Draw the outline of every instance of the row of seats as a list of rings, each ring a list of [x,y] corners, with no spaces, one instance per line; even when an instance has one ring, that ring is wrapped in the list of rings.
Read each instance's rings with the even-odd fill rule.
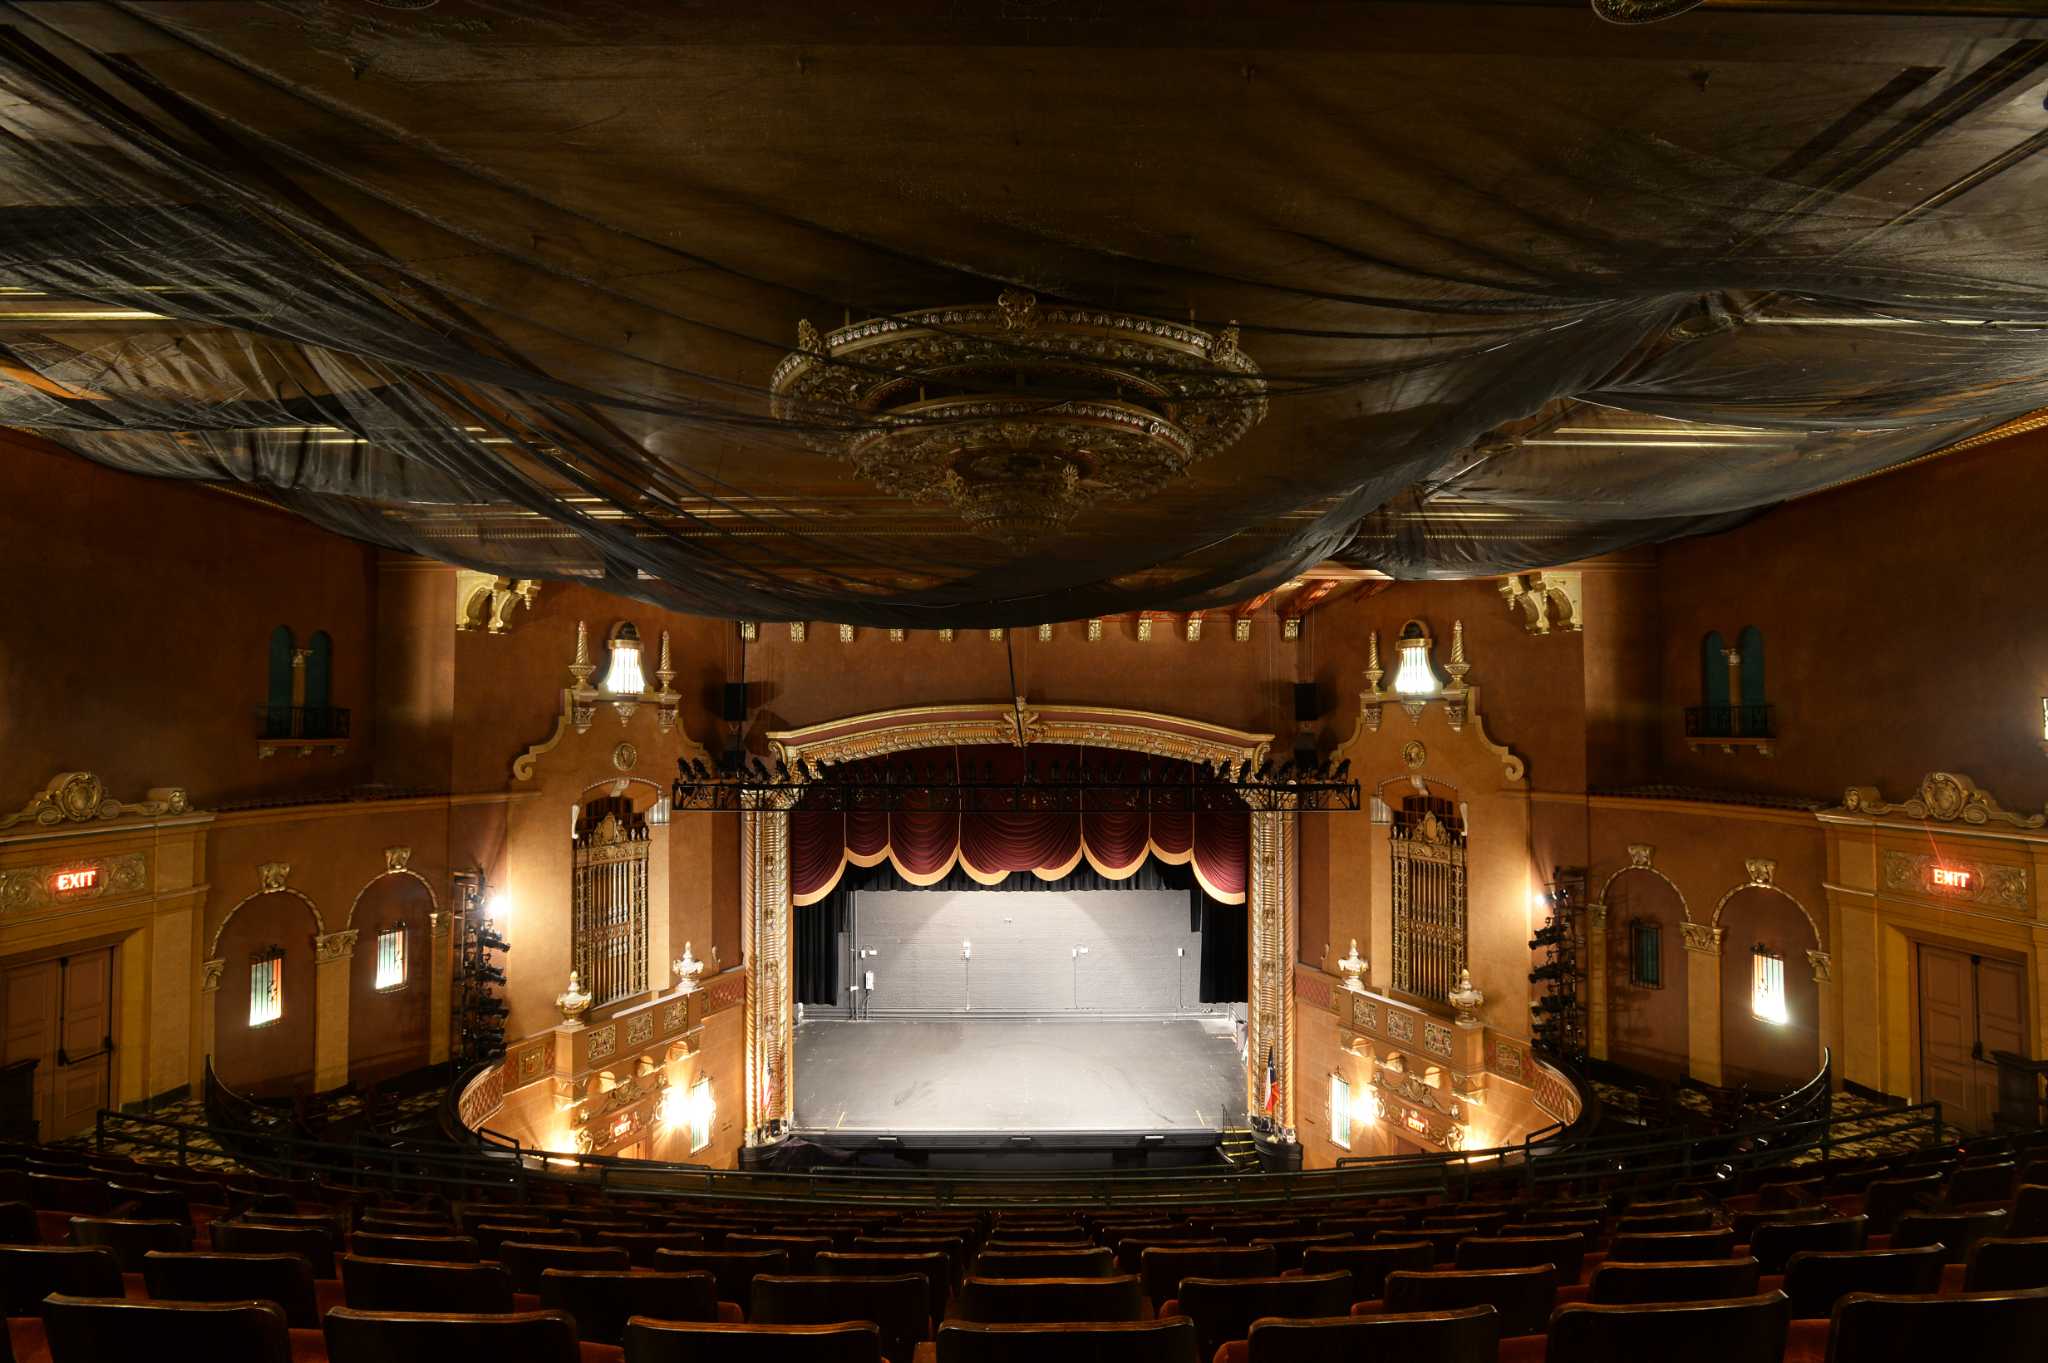
[[[1773,1359],[1810,1347],[1843,1296],[1871,1287],[1947,1302],[2012,1298],[2002,1314],[2026,1310],[2048,1248],[2007,1232],[2025,1227],[2041,1193],[2024,1150],[1938,1152],[1893,1178],[1882,1165],[1836,1170],[1824,1181],[1786,1174],[1722,1196],[1565,1195],[1541,1202],[1348,1199],[1319,1207],[1127,1209],[1078,1213],[1043,1207],[971,1211],[876,1207],[829,1211],[647,1198],[501,1203],[403,1199],[322,1182],[197,1175],[125,1161],[93,1161],[48,1151],[0,1152],[0,1184],[21,1179],[38,1205],[0,1210],[0,1239],[64,1241],[101,1262],[97,1284],[54,1281],[31,1304],[9,1289],[9,1317],[63,1297],[133,1308],[238,1293],[274,1303],[303,1358],[312,1324],[404,1313],[499,1323],[549,1307],[590,1347],[630,1348],[635,1329],[778,1332],[799,1328],[822,1340],[854,1310],[892,1361],[980,1331],[1088,1326],[1172,1339],[1187,1322],[1201,1358],[1246,1348],[1255,1321],[1286,1316],[1370,1330],[1434,1316],[1487,1323],[1500,1358],[1558,1345],[1558,1323],[1579,1307],[1661,1310],[1759,1299],[1794,1325]],[[62,1216],[51,1194],[89,1209],[126,1215]],[[36,1278],[0,1266],[0,1287]],[[1986,1205],[2002,1187],[2012,1205]]]

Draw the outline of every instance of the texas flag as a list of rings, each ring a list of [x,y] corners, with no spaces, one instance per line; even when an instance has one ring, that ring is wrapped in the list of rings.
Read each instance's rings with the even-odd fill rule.
[[[1266,1081],[1262,1105],[1264,1113],[1269,1116],[1275,1112],[1279,1097],[1278,1077],[1272,1050],[1269,1048],[1267,1060]]]

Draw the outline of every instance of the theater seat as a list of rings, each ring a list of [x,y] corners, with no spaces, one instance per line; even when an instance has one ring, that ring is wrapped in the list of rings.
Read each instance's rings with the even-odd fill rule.
[[[152,1251],[145,1256],[142,1272],[151,1299],[215,1302],[253,1300],[272,1302],[284,1312],[289,1328],[319,1330],[320,1317],[311,1269],[301,1256],[290,1254],[248,1254]]]
[[[1832,1252],[1804,1251],[1792,1256],[1782,1281],[1794,1319],[1830,1319],[1839,1300],[1850,1293],[1932,1293],[1938,1289],[1945,1255],[1938,1245],[1901,1250],[1873,1250]]]
[[[917,1272],[925,1277],[929,1287],[928,1314],[934,1322],[945,1317],[951,1299],[952,1285],[950,1261],[943,1252],[893,1253],[855,1251],[842,1253],[834,1252],[817,1255],[813,1272],[829,1276],[891,1276]]]
[[[992,1279],[970,1276],[963,1285],[956,1307],[956,1319],[976,1323],[1133,1322],[1145,1318],[1141,1281],[1134,1274],[1110,1277],[1076,1278],[1014,1278]]]
[[[744,1312],[751,1302],[753,1279],[764,1274],[786,1274],[789,1269],[787,1252],[779,1250],[753,1251],[680,1251],[660,1250],[655,1255],[655,1270],[675,1272],[705,1271],[713,1274],[718,1300],[736,1303]]]
[[[1381,1295],[1385,1278],[1391,1271],[1427,1271],[1435,1263],[1435,1247],[1424,1241],[1407,1241],[1383,1244],[1313,1247],[1304,1252],[1301,1272],[1310,1275],[1342,1270],[1353,1274],[1353,1302],[1377,1299]]]
[[[174,1360],[215,1358],[243,1363],[292,1363],[284,1311],[270,1302],[136,1302],[54,1295],[44,1305],[43,1322],[53,1363],[113,1363],[117,1360]]]
[[[1209,1363],[1199,1357],[1195,1325],[1184,1316],[1165,1320],[1120,1323],[1028,1324],[981,1324],[949,1320],[937,1330],[937,1363]]]
[[[1574,1284],[1581,1279],[1586,1243],[1582,1235],[1572,1234],[1560,1236],[1537,1236],[1511,1235],[1465,1238],[1456,1247],[1455,1262],[1458,1269],[1476,1269],[1551,1265],[1556,1269],[1559,1284]]]
[[[765,1275],[754,1278],[749,1321],[764,1324],[825,1324],[863,1319],[876,1325],[881,1333],[883,1354],[895,1363],[909,1363],[917,1343],[930,1337],[929,1285],[921,1273],[880,1277],[818,1277]]]
[[[1199,1356],[1207,1360],[1225,1342],[1244,1339],[1253,1321],[1266,1317],[1323,1318],[1344,1315],[1351,1302],[1351,1274],[1341,1271],[1311,1277],[1295,1276],[1225,1279],[1190,1276],[1182,1280],[1177,1312],[1194,1320],[1197,1330]],[[1162,1306],[1160,1316],[1175,1314],[1171,1307]]]
[[[1754,1296],[1759,1292],[1759,1265],[1753,1257],[1653,1263],[1606,1263],[1595,1270],[1588,1286],[1587,1300],[1601,1304],[1633,1304],[1691,1302]]]
[[[2004,1292],[2048,1288],[2048,1237],[1988,1238],[1979,1240],[1970,1248],[1962,1289],[1971,1292],[2000,1291]]]
[[[1920,1363],[1944,1359],[1977,1361],[2034,1360],[2043,1356],[2043,1341],[2048,1341],[2048,1289],[2021,1292],[1970,1294],[1948,1297],[1853,1294],[1841,1300],[1833,1316],[1827,1356],[1838,1363]]]
[[[1387,1276],[1378,1308],[1369,1303],[1355,1308],[1354,1313],[1401,1313],[1454,1310],[1480,1305],[1493,1306],[1500,1314],[1499,1327],[1502,1338],[1542,1333],[1552,1312],[1556,1291],[1556,1273],[1551,1267],[1532,1267],[1465,1271],[1394,1272]]]
[[[1861,1216],[1783,1222],[1768,1222],[1755,1226],[1750,1233],[1749,1249],[1764,1274],[1781,1274],[1791,1255],[1803,1251],[1840,1252],[1867,1249],[1868,1220]]]
[[[630,1257],[624,1249],[530,1243],[518,1240],[506,1240],[499,1247],[500,1263],[511,1279],[515,1293],[539,1293],[542,1271],[551,1268],[600,1272],[626,1273],[632,1266]]]
[[[672,1323],[637,1317],[628,1320],[625,1331],[625,1356],[635,1363],[882,1363],[881,1338],[877,1327],[867,1322],[845,1322],[821,1325],[789,1325]]]
[[[484,1258],[481,1243],[474,1237],[450,1235],[398,1234],[357,1230],[349,1236],[349,1253],[374,1258],[473,1264]]]
[[[336,1279],[336,1237],[332,1228],[325,1226],[282,1226],[217,1219],[209,1228],[210,1247],[218,1251],[238,1253],[296,1253],[307,1259],[316,1280]]]
[[[496,1264],[462,1264],[379,1259],[365,1256],[343,1255],[339,1264],[346,1305],[357,1310],[392,1312],[440,1311],[485,1314],[510,1314],[513,1308],[513,1288],[508,1274]]]
[[[191,1231],[189,1225],[179,1221],[118,1218],[74,1217],[70,1222],[71,1243],[81,1246],[104,1246],[114,1253],[124,1273],[141,1273],[145,1256],[151,1250],[183,1251],[191,1248]]]
[[[0,1246],[0,1309],[6,1317],[41,1317],[43,1299],[52,1293],[81,1298],[121,1298],[124,1294],[121,1268],[112,1250],[104,1247],[36,1246]]]
[[[1148,1300],[1155,1306],[1178,1296],[1182,1279],[1188,1276],[1221,1278],[1273,1276],[1277,1271],[1277,1258],[1270,1247],[1186,1247],[1155,1246],[1145,1249],[1141,1257],[1139,1274]]]
[[[1961,1264],[1967,1260],[1970,1247],[1979,1239],[2002,1234],[2008,1222],[2008,1211],[2003,1207],[1973,1211],[1916,1211],[1903,1213],[1896,1222],[1888,1244],[1888,1248],[1901,1249],[1938,1244],[1944,1248],[1944,1263]]]
[[[1653,1359],[1660,1363],[1781,1363],[1790,1321],[1785,1295],[1774,1292],[1751,1297],[1675,1304],[1629,1305],[1570,1304],[1559,1308],[1549,1324],[1546,1363],[1614,1363],[1618,1360]]]
[[[584,1271],[549,1268],[540,1273],[537,1289],[542,1308],[563,1311],[576,1323],[579,1339],[622,1346],[626,1321],[634,1315],[672,1321],[716,1323],[722,1318],[713,1277],[707,1272],[665,1273],[642,1271]]]
[[[1108,1277],[1115,1271],[1115,1258],[1107,1248],[1090,1246],[1084,1248],[1005,1251],[986,1249],[975,1259],[973,1273],[980,1277],[1032,1278],[1037,1277]]]
[[[1498,1314],[1489,1306],[1477,1306],[1460,1310],[1295,1320],[1265,1319],[1252,1322],[1246,1341],[1226,1343],[1215,1357],[1218,1363],[1362,1363],[1366,1360],[1411,1360],[1422,1363],[1495,1363],[1499,1339]]]
[[[332,1363],[449,1363],[453,1360],[486,1360],[490,1363],[590,1363],[579,1349],[574,1323],[560,1311],[547,1311],[483,1315],[366,1311],[344,1307],[330,1312],[323,1325],[328,1355]]]

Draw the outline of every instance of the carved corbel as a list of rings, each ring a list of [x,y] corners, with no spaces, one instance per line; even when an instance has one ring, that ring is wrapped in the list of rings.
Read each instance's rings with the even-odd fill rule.
[[[286,888],[286,882],[292,869],[290,863],[274,862],[259,865],[258,869],[261,891],[265,893],[279,892]]]
[[[217,992],[221,988],[225,964],[225,959],[215,959],[202,962],[201,990],[207,993]]]
[[[1501,582],[1499,590],[1508,608],[1526,631],[1538,635],[1547,635],[1553,631],[1576,632],[1582,628],[1580,613],[1581,575],[1576,572],[1561,572],[1552,570],[1510,575]]]
[[[1758,858],[1745,860],[1745,866],[1748,878],[1745,887],[1762,887],[1767,888],[1773,885],[1776,864],[1774,860]]]
[[[408,870],[412,849],[407,846],[395,846],[384,849],[387,874],[401,873]]]
[[[1716,956],[1721,955],[1722,929],[1710,923],[1687,922],[1680,924],[1685,950]]]
[[[541,589],[541,583],[534,579],[515,579],[472,570],[460,569],[456,573],[457,630],[463,632],[481,631],[494,635],[510,633],[513,626],[513,614],[520,608],[531,608]]]
[[[1810,950],[1806,953],[1812,972],[1812,977],[1816,983],[1829,983],[1832,978],[1832,968],[1831,957],[1828,952],[1819,950]]]
[[[359,930],[347,929],[332,933],[317,935],[314,940],[316,964],[352,958]]]

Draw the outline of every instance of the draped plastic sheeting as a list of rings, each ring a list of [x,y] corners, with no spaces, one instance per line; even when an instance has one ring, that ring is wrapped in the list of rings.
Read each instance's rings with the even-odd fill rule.
[[[1615,28],[1570,5],[1283,6],[1255,21],[1161,5],[904,6],[896,19],[838,6],[521,6],[453,0],[432,6],[15,4],[0,24],[0,291],[0,417],[120,469],[254,486],[331,530],[503,574],[584,579],[684,611],[895,626],[998,625],[1240,601],[1324,558],[1416,577],[1540,566],[1727,525],[1770,503],[1915,458],[2048,403],[2048,198],[2041,110],[2048,27],[2010,19],[1702,9],[1652,28]],[[768,379],[798,327],[992,298],[1012,285],[1055,299],[1239,329],[1271,386],[1268,419],[1243,440],[1146,501],[1098,505],[1024,555],[972,534],[952,510],[878,495],[769,414]],[[1099,834],[1128,853],[1131,827]]]
[[[1083,862],[1110,881],[1130,878],[1151,856],[1173,865],[1189,865],[1201,890],[1219,903],[1242,904],[1246,897],[1249,831],[1246,811],[1195,809],[1170,783],[1188,770],[1183,763],[1155,762],[1151,769],[1161,786],[1142,807],[1100,809],[1091,806],[1111,797],[1091,792],[1089,809],[960,810],[945,792],[934,791],[931,803],[949,807],[882,811],[797,808],[789,814],[792,898],[799,907],[827,898],[849,866],[872,867],[886,860],[909,885],[932,886],[960,869],[977,884],[995,886],[1012,873],[1027,872],[1047,883],[1067,878]],[[936,751],[946,772],[993,770],[1002,781],[1021,776],[1024,762],[1015,749],[977,746]],[[1034,765],[1075,761],[1082,751],[1053,745],[1034,745]],[[932,767],[933,752],[917,754],[925,767]]]

